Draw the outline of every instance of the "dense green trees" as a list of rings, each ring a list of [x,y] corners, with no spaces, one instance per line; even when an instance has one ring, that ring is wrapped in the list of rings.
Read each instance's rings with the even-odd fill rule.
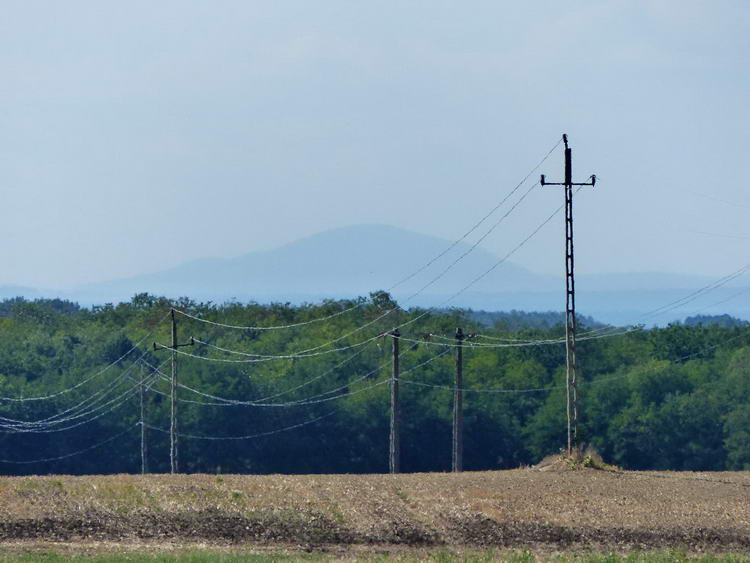
[[[0,459],[14,461],[51,459],[29,464],[0,463],[0,473],[81,473],[132,472],[140,470],[139,394],[136,384],[143,376],[149,379],[145,399],[149,471],[168,470],[169,351],[151,348],[154,342],[170,343],[169,310],[172,305],[194,316],[228,325],[263,327],[304,323],[295,328],[276,330],[236,329],[204,323],[178,314],[180,341],[194,337],[200,342],[178,357],[180,383],[203,394],[180,388],[181,469],[191,472],[378,472],[387,471],[389,336],[378,336],[402,324],[402,464],[405,471],[440,471],[449,470],[454,349],[447,347],[457,326],[481,335],[468,340],[464,355],[465,401],[465,468],[472,469],[508,468],[532,463],[563,446],[565,438],[564,346],[558,343],[518,346],[519,340],[556,340],[563,334],[562,326],[540,323],[541,315],[498,317],[492,329],[476,323],[489,317],[462,311],[389,311],[395,306],[390,296],[380,291],[372,299],[344,300],[305,306],[176,302],[144,294],[127,303],[85,309],[61,300],[8,300],[0,304]],[[750,326],[724,319],[721,323],[697,322],[580,341],[582,436],[609,461],[627,468],[706,470],[750,468]],[[311,356],[268,360],[264,355],[292,355],[306,349]],[[251,405],[226,404],[221,398],[255,402]],[[226,353],[217,348],[240,351],[251,356]],[[242,436],[254,437],[240,440],[208,439]]]

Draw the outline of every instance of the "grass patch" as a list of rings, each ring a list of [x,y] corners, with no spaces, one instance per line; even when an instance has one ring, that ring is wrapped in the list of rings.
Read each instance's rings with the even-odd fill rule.
[[[20,492],[31,493],[35,493],[55,495],[60,495],[65,493],[65,488],[63,483],[61,480],[55,479],[27,477],[22,479],[16,483],[16,490]]]
[[[593,448],[588,445],[585,449],[580,447],[575,449],[569,458],[569,462],[573,463],[575,466],[579,466],[585,468],[595,469],[609,471],[616,471],[621,469],[617,466],[606,463],[598,452]]]
[[[317,554],[264,554],[242,553],[222,553],[218,551],[190,551],[174,553],[153,554],[145,553],[95,554],[74,554],[48,551],[30,554],[20,554],[8,557],[3,556],[0,561],[5,562],[32,563],[68,563],[71,559],[88,563],[118,563],[122,562],[137,563],[170,563],[174,562],[199,563],[232,563],[249,562],[256,563],[295,561],[323,561],[327,560],[323,555]]]
[[[402,489],[398,487],[394,487],[393,492],[394,490],[394,494],[403,502],[407,504],[409,499],[407,495]]]
[[[151,503],[142,489],[130,483],[111,483],[107,482],[99,486],[97,493],[97,499],[101,500],[105,507],[118,514],[128,514],[140,508],[146,507]]]
[[[717,555],[705,554],[697,555],[678,550],[665,550],[663,551],[635,551],[627,554],[607,553],[561,554],[550,559],[550,561],[592,563],[697,563],[737,563],[750,561],[750,556],[732,553]]]

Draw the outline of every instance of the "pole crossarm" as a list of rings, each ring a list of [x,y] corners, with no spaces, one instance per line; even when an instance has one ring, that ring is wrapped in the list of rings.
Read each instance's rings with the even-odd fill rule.
[[[569,187],[576,186],[595,186],[596,182],[596,174],[591,174],[589,182],[583,182],[577,183],[572,181],[572,152],[568,144],[567,134],[563,134],[563,140],[565,147],[565,182],[550,182],[546,181],[546,175],[542,174],[540,180],[540,186],[565,186]]]
[[[565,185],[574,186],[595,186],[596,180],[596,176],[594,175],[590,176],[591,180],[590,182],[577,183],[573,183],[567,184],[563,183],[547,182],[545,175],[541,175],[541,179],[540,184],[543,186],[567,186]]]
[[[195,341],[192,336],[189,341],[185,343],[179,343],[174,346],[168,345],[164,345],[160,343],[154,342],[153,345],[153,350],[155,351],[164,349],[171,350],[182,347],[193,346],[195,345]]]

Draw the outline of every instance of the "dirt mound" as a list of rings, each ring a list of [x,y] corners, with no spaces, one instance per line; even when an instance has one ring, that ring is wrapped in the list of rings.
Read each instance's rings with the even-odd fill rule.
[[[597,451],[588,446],[575,448],[569,453],[563,450],[558,454],[549,455],[531,468],[541,471],[566,471],[584,469],[593,469],[609,471],[620,471],[619,467],[606,463]]]

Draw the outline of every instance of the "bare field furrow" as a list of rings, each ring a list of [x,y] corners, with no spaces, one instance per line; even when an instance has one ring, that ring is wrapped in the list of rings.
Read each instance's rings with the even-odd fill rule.
[[[510,471],[454,474],[273,476],[147,475],[18,477],[0,479],[0,542],[34,541],[167,542],[204,542],[220,544],[299,545],[365,545],[521,547],[616,549],[655,549],[675,547],[696,551],[750,551],[750,476],[744,473],[679,473],[613,472],[584,469],[575,471],[522,469]]]

